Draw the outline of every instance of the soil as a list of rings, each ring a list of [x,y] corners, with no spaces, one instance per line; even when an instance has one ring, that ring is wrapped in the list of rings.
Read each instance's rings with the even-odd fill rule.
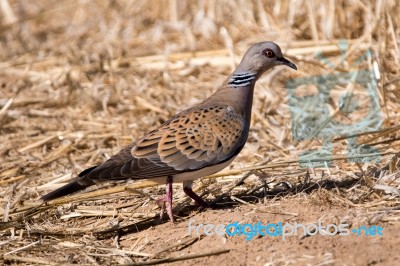
[[[195,219],[194,225],[213,223],[214,224],[227,224],[238,221],[242,224],[247,223],[254,224],[260,221],[265,224],[270,223],[302,223],[307,225],[322,220],[322,224],[335,223],[342,220],[348,223],[351,229],[364,225],[369,226],[374,225],[383,227],[383,236],[355,235],[351,233],[347,236],[336,235],[332,236],[319,234],[311,236],[300,235],[288,237],[284,240],[280,237],[263,236],[247,241],[244,236],[221,237],[216,235],[203,237],[185,249],[169,253],[167,257],[175,257],[197,253],[209,252],[221,249],[228,249],[229,253],[179,262],[172,263],[172,265],[399,265],[400,261],[398,230],[398,225],[380,222],[370,223],[370,216],[363,209],[340,206],[333,206],[320,199],[322,192],[318,192],[309,197],[290,197],[264,203],[258,203],[253,205],[239,204],[234,207],[225,209],[209,210],[194,215],[189,219]],[[153,253],[176,243],[178,239],[184,238],[188,233],[189,220],[185,219],[173,225],[169,223],[161,224],[139,233],[151,244],[144,248],[143,252]],[[128,250],[133,241],[121,237],[121,247]]]

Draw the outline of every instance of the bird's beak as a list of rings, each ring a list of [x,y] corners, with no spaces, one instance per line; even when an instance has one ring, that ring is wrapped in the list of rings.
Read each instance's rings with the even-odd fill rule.
[[[297,68],[295,64],[286,59],[287,58],[281,57],[283,58],[277,58],[277,60],[280,64],[285,65],[295,70],[297,70]]]

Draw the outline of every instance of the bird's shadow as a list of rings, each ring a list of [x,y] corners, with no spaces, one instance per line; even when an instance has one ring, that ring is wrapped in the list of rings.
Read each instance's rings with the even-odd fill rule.
[[[327,179],[314,182],[309,181],[295,186],[291,186],[284,182],[282,182],[276,185],[271,190],[267,185],[259,186],[244,192],[234,195],[237,198],[248,203],[255,203],[264,198],[268,199],[281,198],[290,195],[295,195],[301,193],[306,193],[308,194],[322,188],[328,190],[339,189],[337,188],[348,189],[361,182],[362,181],[361,177],[338,181],[338,180]],[[103,239],[117,236],[121,237],[132,233],[136,233],[161,224],[169,223],[168,219],[154,218],[149,218],[135,223],[120,227],[111,228],[107,230],[100,231],[92,233],[99,239]],[[231,199],[231,194],[225,194],[227,195],[222,195],[210,203],[210,209],[227,209],[236,207],[242,203]],[[207,210],[203,210],[196,205],[186,205],[177,212],[181,221],[183,221],[191,217],[194,213]]]

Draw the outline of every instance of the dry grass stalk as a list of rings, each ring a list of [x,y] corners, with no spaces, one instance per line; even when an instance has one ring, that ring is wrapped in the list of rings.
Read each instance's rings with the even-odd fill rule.
[[[139,262],[130,264],[126,264],[129,265],[133,266],[146,265],[155,265],[165,263],[170,263],[174,262],[187,260],[199,258],[203,257],[216,256],[221,254],[228,253],[231,251],[229,250],[218,250],[216,251],[211,252],[196,254],[188,255],[177,257],[172,257],[160,259],[151,260],[143,262]]]

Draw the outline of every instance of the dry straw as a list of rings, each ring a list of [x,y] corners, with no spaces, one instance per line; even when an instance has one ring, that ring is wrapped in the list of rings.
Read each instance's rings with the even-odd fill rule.
[[[316,1],[312,0],[284,1],[177,1],[140,0],[135,1],[16,1],[0,0],[0,159],[0,218],[0,260],[17,264],[39,264],[50,265],[69,262],[65,256],[53,256],[76,251],[73,261],[80,264],[120,264],[143,265],[179,261],[222,254],[230,251],[213,249],[189,255],[184,250],[198,240],[186,236],[167,249],[151,252],[145,251],[152,243],[145,242],[142,233],[159,221],[155,196],[163,193],[164,187],[150,181],[102,185],[86,192],[55,200],[44,206],[39,200],[40,196],[66,183],[81,170],[104,161],[124,146],[186,106],[194,103],[209,95],[231,70],[251,43],[263,40],[276,40],[299,69],[296,73],[278,68],[261,78],[256,89],[252,126],[248,144],[231,168],[197,182],[195,189],[210,201],[255,204],[245,196],[268,200],[275,197],[328,190],[337,204],[364,209],[378,215],[370,218],[381,221],[400,221],[399,213],[395,211],[400,201],[399,146],[400,51],[400,6],[395,0],[377,1]],[[371,145],[380,151],[381,161],[362,164],[349,163],[348,159],[372,156],[377,154],[347,155],[347,140],[339,135],[333,141],[332,166],[328,167],[327,158],[319,158],[324,167],[308,170],[299,166],[298,155],[307,150],[321,148],[322,140],[295,141],[292,135],[285,80],[353,70],[352,64],[369,48],[373,55],[356,67],[373,70],[378,77],[378,94],[383,123],[381,129],[357,134],[358,143]],[[180,185],[176,185],[174,201],[183,221],[188,218],[189,200],[181,193]],[[129,235],[136,242],[129,250],[119,247],[118,238]],[[348,47],[343,61],[338,43],[343,39],[348,39]],[[318,50],[335,64],[333,68],[316,58]],[[361,119],[363,112],[342,119],[350,121]],[[332,119],[337,118],[338,108],[332,103]],[[175,258],[167,255],[173,250],[181,250]],[[56,264],[48,255],[60,258]],[[114,242],[108,239],[117,236]]]

